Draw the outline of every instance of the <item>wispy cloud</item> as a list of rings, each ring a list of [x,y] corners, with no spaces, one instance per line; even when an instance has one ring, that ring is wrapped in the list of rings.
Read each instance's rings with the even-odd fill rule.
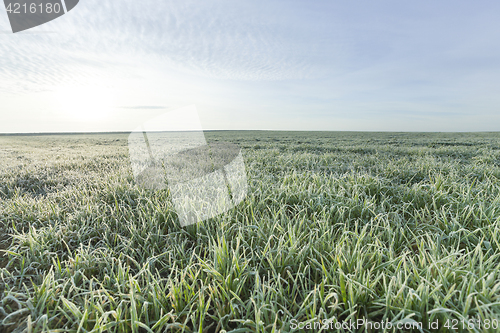
[[[57,83],[62,84],[100,80],[105,76],[119,77],[138,64],[145,65],[167,67],[183,72],[214,78],[242,80],[268,80],[301,79],[311,77],[320,72],[313,60],[318,55],[313,51],[320,48],[321,41],[308,38],[301,29],[299,13],[287,19],[296,21],[297,27],[293,28],[272,14],[273,8],[262,7],[265,12],[256,9],[255,4],[236,4],[232,2],[220,2],[216,5],[190,1],[180,3],[176,1],[138,1],[107,2],[88,0],[80,4],[77,9],[64,16],[26,34],[2,35],[0,54],[1,59],[0,74],[4,80],[0,85],[0,89],[17,92],[42,91]],[[60,33],[54,34],[40,34],[37,29],[49,29]],[[9,30],[5,21],[0,25],[0,30]],[[4,79],[16,80],[15,84]]]

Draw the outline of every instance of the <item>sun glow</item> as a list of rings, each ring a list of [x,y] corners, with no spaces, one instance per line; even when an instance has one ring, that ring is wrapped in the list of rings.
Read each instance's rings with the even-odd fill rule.
[[[56,95],[62,112],[67,115],[76,120],[83,121],[91,121],[100,120],[107,117],[113,109],[113,94],[111,90],[101,87],[76,86],[74,87],[64,87],[57,90]]]

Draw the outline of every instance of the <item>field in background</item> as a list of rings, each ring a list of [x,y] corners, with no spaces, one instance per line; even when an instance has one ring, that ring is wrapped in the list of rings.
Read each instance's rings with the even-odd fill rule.
[[[500,320],[500,133],[461,134],[401,133],[253,132],[206,132],[207,141],[230,141],[242,146],[249,182],[249,195],[240,205],[219,217],[181,229],[166,190],[154,191],[137,188],[128,162],[127,135],[0,136],[0,248],[8,252],[0,252],[0,332],[20,332],[31,326],[33,331],[88,332],[193,332],[252,332],[291,331],[298,322],[333,320],[344,322],[365,318],[378,322],[423,323],[423,332],[437,319],[443,332],[448,321],[474,318],[483,322],[480,331],[499,331],[484,326],[487,320]]]

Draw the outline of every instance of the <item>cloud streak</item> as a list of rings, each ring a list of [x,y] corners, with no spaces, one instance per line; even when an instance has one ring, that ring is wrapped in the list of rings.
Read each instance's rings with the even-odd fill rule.
[[[136,110],[147,109],[154,110],[163,109],[167,109],[167,107],[163,106],[126,106],[124,107],[120,107],[120,109],[129,109]]]

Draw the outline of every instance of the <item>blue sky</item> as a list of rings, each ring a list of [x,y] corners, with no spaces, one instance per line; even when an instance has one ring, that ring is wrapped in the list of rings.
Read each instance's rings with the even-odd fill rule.
[[[373,131],[500,131],[500,3],[493,1],[473,2],[461,1],[197,1],[111,1],[81,0],[79,5],[69,13],[49,23],[18,34],[12,34],[4,7],[0,11],[0,132],[117,131],[129,131],[147,119],[187,105],[196,105],[204,129],[348,130]]]

